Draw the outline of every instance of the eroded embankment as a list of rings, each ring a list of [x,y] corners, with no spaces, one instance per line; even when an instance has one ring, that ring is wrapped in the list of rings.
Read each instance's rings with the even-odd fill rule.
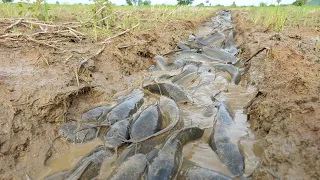
[[[10,24],[2,22],[0,26],[1,37],[0,42],[0,101],[1,105],[0,112],[0,179],[16,179],[25,178],[25,171],[32,177],[37,177],[45,168],[42,162],[46,157],[47,150],[57,134],[57,125],[68,119],[72,119],[77,115],[86,110],[119,95],[124,91],[131,89],[135,84],[139,84],[144,72],[137,73],[137,71],[144,70],[151,65],[153,57],[157,54],[166,54],[174,48],[177,40],[185,37],[192,32],[195,26],[204,19],[198,19],[190,21],[172,21],[158,24],[156,28],[138,32],[129,32],[108,42],[101,53],[100,49],[104,46],[98,43],[94,43],[89,39],[84,38],[82,42],[73,41],[75,37],[61,36],[61,34],[39,33],[34,38],[41,41],[48,39],[47,43],[58,42],[66,52],[62,52],[53,48],[30,41],[13,32],[4,32]],[[36,25],[31,29],[20,24],[14,29],[27,35],[43,31]],[[136,74],[136,76],[126,76],[131,74]],[[46,31],[50,32],[50,25]]]
[[[320,140],[320,102],[319,98],[320,92],[320,66],[319,62],[320,54],[315,50],[316,38],[320,32],[313,28],[293,27],[287,27],[279,34],[270,31],[270,27],[255,26],[246,19],[247,13],[239,11],[232,14],[236,24],[236,33],[235,37],[242,51],[240,55],[245,59],[249,58],[259,49],[265,47],[269,47],[270,49],[259,54],[250,61],[248,73],[248,81],[258,87],[259,91],[258,95],[249,110],[249,119],[252,129],[261,140],[265,150],[261,162],[260,167],[254,172],[253,179],[273,179],[277,178],[286,179],[318,179],[320,175],[320,158],[319,154]]]

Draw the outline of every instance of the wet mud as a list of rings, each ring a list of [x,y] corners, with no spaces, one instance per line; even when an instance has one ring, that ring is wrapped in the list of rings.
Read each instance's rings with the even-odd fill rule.
[[[158,22],[157,26],[148,30],[132,31],[113,39],[104,46],[100,42],[104,39],[98,39],[98,42],[86,36],[80,41],[73,41],[74,37],[42,33],[42,31],[52,32],[59,30],[48,25],[43,29],[36,27],[31,28],[20,25],[15,27],[14,32],[5,32],[11,21],[1,19],[0,28],[1,39],[0,44],[0,101],[1,105],[0,112],[0,179],[25,179],[26,173],[33,179],[40,177],[47,168],[43,162],[48,156],[47,152],[52,143],[59,134],[59,128],[62,123],[73,121],[91,121],[95,126],[99,121],[104,121],[108,111],[97,110],[83,114],[94,107],[106,108],[118,104],[112,99],[123,97],[131,93],[133,89],[137,88],[141,82],[148,67],[155,62],[152,57],[169,53],[176,45],[177,41],[192,33],[196,25],[205,19],[181,20],[176,20],[169,22]],[[5,34],[12,35],[17,31],[21,32],[23,36],[31,36],[36,33],[41,33],[35,39],[48,43],[54,43],[64,49],[62,51],[14,36],[18,41],[13,40]],[[108,127],[100,127],[102,131]],[[93,119],[87,119],[88,114]]]
[[[318,21],[313,27],[293,27],[289,25],[284,27],[283,31],[279,33],[272,31],[273,26],[267,27],[256,25],[250,22],[245,18],[249,12],[243,11],[236,11],[232,16],[236,27],[235,34],[235,38],[240,50],[239,57],[248,60],[257,52],[261,49],[267,47],[267,49],[253,57],[247,64],[247,80],[259,90],[257,96],[250,104],[248,110],[248,120],[250,123],[250,128],[257,138],[261,140],[260,143],[264,150],[261,157],[261,161],[259,166],[253,174],[253,179],[319,179],[320,174],[319,163],[320,146],[319,125],[320,120],[319,115],[320,75],[319,52],[314,48],[318,37],[320,25]]]
[[[255,87],[246,83],[239,70],[245,66],[238,58],[228,52],[227,49],[236,48],[235,44],[231,45],[225,42],[230,41],[232,30],[231,14],[229,10],[217,12],[216,16],[201,25],[197,30],[202,36],[190,35],[185,42],[181,41],[177,42],[177,49],[172,54],[165,57],[155,56],[156,65],[150,68],[139,86],[131,92],[115,98],[113,102],[105,102],[110,105],[94,107],[80,116],[79,120],[63,123],[60,128],[61,136],[52,145],[49,149],[50,154],[46,161],[47,171],[43,173],[42,177],[53,177],[62,176],[66,179],[85,179],[94,177],[100,179],[175,179],[181,177],[193,179],[202,178],[219,178],[228,179],[249,177],[259,164],[262,149],[249,129],[245,108],[258,93]],[[212,58],[203,54],[203,48],[210,51]],[[67,164],[58,169],[56,164]],[[58,153],[60,148],[66,149],[63,153]],[[61,158],[66,156],[70,158]]]
[[[260,26],[255,27],[244,18],[247,12],[233,11],[219,11],[215,16],[195,27],[193,22],[178,22],[177,26],[167,25],[167,34],[144,32],[129,34],[109,46],[97,57],[84,61],[81,53],[62,56],[55,52],[31,49],[30,51],[16,49],[11,55],[2,50],[0,56],[13,61],[2,60],[0,71],[0,94],[4,95],[0,100],[4,108],[0,109],[0,167],[0,178],[5,179],[92,179],[156,179],[165,177],[169,179],[313,179],[319,178],[319,122],[319,56],[314,49],[314,37],[318,34],[317,30],[305,29],[300,39],[291,38],[302,32],[292,29],[276,35]],[[141,45],[117,48],[128,41],[136,42]],[[255,51],[268,46],[265,51],[252,57]],[[99,46],[93,46],[87,53],[94,54]],[[7,51],[13,44],[0,44]]]

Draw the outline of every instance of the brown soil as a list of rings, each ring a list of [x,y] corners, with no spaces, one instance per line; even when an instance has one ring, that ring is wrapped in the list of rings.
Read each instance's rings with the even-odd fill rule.
[[[237,12],[232,13],[236,24],[236,34],[237,44],[240,44],[242,58],[247,59],[253,55],[259,49],[265,47],[269,47],[270,49],[259,54],[250,61],[247,76],[248,81],[258,87],[259,91],[258,95],[249,110],[249,116],[252,130],[254,131],[257,138],[260,138],[264,148],[264,153],[259,167],[253,175],[253,179],[318,179],[320,176],[320,102],[319,98],[320,92],[320,53],[315,50],[316,37],[320,35],[318,24],[318,30],[312,28],[292,27],[287,27],[279,35],[267,28],[253,25],[245,19],[247,12]]]
[[[57,126],[68,119],[73,119],[84,111],[104,103],[126,91],[138,86],[146,69],[153,63],[153,56],[169,53],[176,46],[176,42],[180,39],[185,39],[203,19],[197,19],[190,21],[175,21],[160,23],[156,28],[137,32],[129,32],[108,42],[101,54],[95,55],[103,46],[88,39],[78,42],[71,36],[56,34],[45,34],[37,36],[37,40],[49,43],[53,42],[66,51],[62,53],[61,51],[26,39],[24,35],[29,35],[40,30],[39,28],[29,29],[19,24],[16,30],[24,34],[19,36],[6,36],[4,30],[11,24],[7,22],[0,22],[0,100],[1,104],[0,113],[0,179],[25,179],[25,171],[31,177],[38,177],[44,169],[44,160],[50,144],[57,135]],[[87,59],[86,63],[82,63]]]
[[[94,56],[103,46],[98,43],[93,43],[91,39],[85,39],[78,43],[74,36],[54,34],[45,34],[36,38],[40,40],[47,40],[47,42],[54,42],[67,51],[62,53],[58,50],[27,40],[21,36],[3,37],[4,29],[11,24],[4,22],[0,22],[0,101],[0,179],[25,179],[25,171],[31,177],[38,177],[45,168],[43,164],[48,149],[52,141],[57,135],[57,126],[68,119],[74,119],[85,110],[105,103],[139,85],[146,69],[152,64],[154,56],[168,53],[174,48],[177,41],[188,36],[202,19],[190,21],[177,21],[166,23],[160,23],[156,28],[138,32],[131,32],[111,40],[100,55]],[[287,28],[278,35],[266,28],[252,25],[245,19],[246,12],[237,12],[232,13],[236,24],[236,39],[242,50],[240,56],[246,60],[260,48],[269,46],[269,51],[260,53],[250,61],[247,76],[248,81],[259,88],[259,93],[249,110],[251,127],[265,149],[261,163],[253,175],[253,179],[274,179],[278,176],[282,179],[317,179],[320,175],[320,109],[320,61],[320,54],[315,52],[315,38],[320,33],[314,29],[297,27]],[[24,34],[32,34],[40,29],[29,30],[24,26],[18,26],[18,30]]]

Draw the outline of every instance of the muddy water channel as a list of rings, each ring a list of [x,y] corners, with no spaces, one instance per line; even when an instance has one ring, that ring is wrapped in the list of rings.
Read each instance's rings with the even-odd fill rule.
[[[40,178],[51,179],[195,179],[215,179],[250,178],[250,175],[258,165],[262,150],[255,142],[254,136],[250,131],[245,108],[257,94],[256,88],[246,84],[243,74],[243,63],[235,56],[238,52],[232,33],[233,28],[230,11],[220,11],[212,19],[204,23],[185,41],[178,42],[177,47],[167,59],[160,56],[155,56],[156,64],[150,68],[141,86],[125,96],[117,98],[108,105],[93,108],[78,117],[78,121],[70,121],[60,126],[59,133],[60,137],[55,140],[48,152],[48,158],[44,161],[49,170]]]

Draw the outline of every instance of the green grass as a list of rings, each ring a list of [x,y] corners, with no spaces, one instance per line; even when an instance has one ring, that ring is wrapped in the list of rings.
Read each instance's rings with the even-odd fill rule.
[[[281,31],[288,26],[302,26],[319,28],[320,10],[320,6],[304,6],[300,7],[292,6],[268,7],[211,7],[167,6],[163,5],[155,6],[141,6],[137,7],[131,6],[112,6],[106,9],[106,14],[105,25],[101,24],[102,16],[93,16],[95,12],[95,5],[85,5],[77,4],[73,5],[41,4],[28,4],[20,3],[8,4],[0,3],[0,17],[5,18],[34,18],[51,23],[59,24],[71,22],[75,22],[81,25],[76,30],[81,32],[91,37],[95,40],[113,35],[132,27],[137,24],[141,24],[134,31],[154,28],[165,23],[178,20],[192,20],[208,18],[213,15],[216,10],[223,8],[229,8],[249,11],[247,18],[255,24],[263,25],[267,27],[271,27],[276,31]]]
[[[33,5],[23,4],[6,4],[0,3],[0,17],[7,18],[34,18],[51,23],[59,23],[76,22],[83,25],[77,30],[90,36],[95,40],[99,37],[105,37],[110,36],[127,29],[137,24],[141,24],[134,30],[140,30],[153,28],[164,22],[168,22],[178,20],[192,20],[208,18],[213,15],[217,8],[209,7],[191,7],[183,6],[185,7],[167,6],[141,6],[137,7],[131,6],[113,6],[106,10],[106,14],[105,25],[101,25],[102,16],[94,16],[96,5],[83,5],[79,4],[73,5],[67,5],[47,4],[43,5],[39,8]]]
[[[282,31],[286,27],[295,27],[297,26],[302,27],[319,28],[320,10],[320,6],[281,6],[277,7],[258,7],[248,8],[249,12],[250,11],[248,16],[249,20],[255,24],[263,25],[267,27],[272,26],[276,32]]]

